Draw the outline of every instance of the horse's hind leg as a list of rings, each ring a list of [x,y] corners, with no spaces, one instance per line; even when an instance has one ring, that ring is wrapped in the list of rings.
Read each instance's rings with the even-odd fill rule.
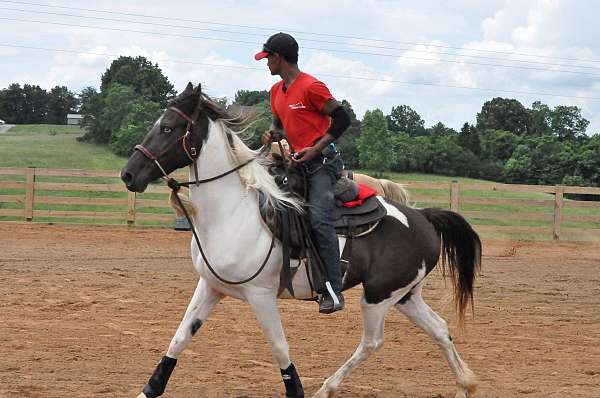
[[[468,366],[460,357],[456,350],[448,330],[447,323],[432,310],[424,301],[421,294],[422,288],[422,283],[419,283],[411,292],[410,296],[405,300],[401,300],[395,307],[403,313],[416,325],[436,341],[440,348],[455,376],[458,387],[456,398],[466,398],[473,397],[477,384],[475,376]]]
[[[171,341],[167,354],[160,361],[151,377],[138,398],[154,398],[163,394],[170,376],[176,364],[178,357],[189,344],[192,338],[205,321],[212,310],[224,295],[212,289],[203,279],[200,279],[193,296],[188,306],[185,314],[174,336]]]
[[[360,344],[350,359],[331,376],[326,380],[320,389],[312,398],[329,398],[334,396],[344,379],[362,362],[383,345],[384,339],[384,322],[385,316],[393,304],[387,301],[375,304],[368,304],[363,296],[361,300],[361,307],[363,322],[363,334]]]

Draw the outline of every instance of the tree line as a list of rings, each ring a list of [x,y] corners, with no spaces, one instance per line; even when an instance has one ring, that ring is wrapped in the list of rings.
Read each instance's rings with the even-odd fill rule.
[[[76,112],[78,107],[79,102],[77,96],[65,86],[56,86],[48,91],[37,85],[24,84],[23,86],[17,83],[13,83],[4,89],[0,90],[0,118],[10,124],[65,124],[67,120],[67,114]]]
[[[360,121],[347,100],[341,102],[351,117],[351,125],[338,141],[347,168],[364,168],[380,173],[388,171],[425,173],[478,178],[509,183],[600,186],[600,135],[587,136],[585,132],[590,123],[581,114],[581,108],[561,105],[552,108],[537,100],[529,109],[515,99],[493,98],[483,104],[474,124],[465,123],[458,132],[440,122],[426,128],[424,119],[408,105],[394,106],[389,114],[384,114],[380,109],[367,110]],[[265,122],[251,131],[254,143],[270,122],[267,91],[242,91],[236,94],[234,104],[255,106],[265,110]]]
[[[427,173],[478,178],[511,183],[581,185],[600,186],[600,135],[585,135],[589,124],[577,106],[560,105],[553,108],[537,100],[528,108],[515,99],[497,97],[485,102],[477,115],[475,124],[465,123],[458,131],[439,122],[427,128],[424,119],[408,105],[394,106],[388,115],[379,109],[367,110],[360,121],[348,100],[340,101],[351,117],[351,125],[338,141],[347,168],[364,168],[379,173],[389,171]],[[88,86],[76,97],[64,87],[56,87],[44,95],[39,87],[26,85],[21,88],[14,84],[0,92],[0,113],[9,123],[48,123],[67,109],[71,112],[77,105],[80,113],[84,115],[82,123],[86,130],[81,140],[107,145],[118,155],[127,156],[143,138],[149,128],[176,93],[173,86],[157,65],[138,55],[138,57],[120,57],[113,62],[101,77],[100,90]],[[222,106],[229,106],[232,112],[256,112],[261,115],[243,132],[251,147],[259,148],[261,135],[270,126],[271,118],[268,91],[239,90],[231,101],[226,98],[217,99]],[[48,105],[52,96],[54,103],[66,104],[60,114]],[[47,102],[33,99],[45,97]]]

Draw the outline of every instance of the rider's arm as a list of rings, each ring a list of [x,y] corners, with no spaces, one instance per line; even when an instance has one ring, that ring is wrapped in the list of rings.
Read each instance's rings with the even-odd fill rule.
[[[331,124],[325,135],[315,144],[315,150],[320,152],[328,145],[338,139],[349,126],[350,124],[350,118],[348,114],[335,98],[326,102],[321,112],[331,117]]]
[[[321,113],[331,116],[331,124],[325,135],[318,140],[312,147],[305,148],[297,153],[292,159],[292,160],[299,163],[310,160],[319,154],[331,143],[341,136],[350,124],[350,118],[348,114],[345,110],[336,100],[332,98],[326,102],[321,110]]]

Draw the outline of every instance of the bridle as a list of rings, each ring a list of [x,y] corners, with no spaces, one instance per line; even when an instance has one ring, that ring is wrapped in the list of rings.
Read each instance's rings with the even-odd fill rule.
[[[142,145],[136,145],[134,149],[139,151],[146,157],[151,160],[156,164],[163,174],[163,178],[171,189],[191,228],[202,258],[210,271],[218,280],[226,284],[235,285],[240,285],[249,282],[258,276],[267,264],[275,244],[275,234],[272,234],[272,240],[267,254],[262,264],[256,272],[251,276],[243,280],[237,281],[228,280],[220,276],[214,269],[209,262],[205,254],[193,223],[189,214],[177,193],[183,185],[188,187],[193,184],[197,185],[217,180],[238,170],[247,165],[255,159],[253,157],[228,171],[213,177],[201,180],[198,179],[197,163],[196,161],[199,155],[199,150],[194,146],[186,147],[186,138],[188,141],[192,134],[192,128],[195,124],[195,119],[199,116],[199,112],[195,111],[193,117],[189,116],[175,106],[168,108],[176,113],[187,121],[186,133],[171,144],[157,156],[156,156]],[[158,159],[166,153],[175,145],[181,142],[184,151],[193,164],[195,177],[195,181],[191,181],[180,183],[173,178],[170,178],[160,163]],[[230,136],[228,136],[229,143],[232,147],[233,143]]]
[[[174,181],[179,186],[184,186],[188,187],[193,184],[197,185],[217,180],[234,172],[244,167],[254,160],[253,157],[229,170],[216,176],[200,180],[198,179],[197,160],[200,152],[195,146],[187,145],[186,142],[192,136],[192,128],[195,124],[195,118],[199,117],[199,112],[194,111],[194,118],[189,116],[175,106],[172,106],[168,109],[175,112],[187,121],[186,133],[171,144],[157,156],[156,156],[141,144],[136,145],[134,149],[139,151],[146,157],[155,163],[163,174],[161,178],[168,182],[171,188],[170,181]],[[169,177],[168,175],[158,160],[162,156],[170,150],[174,146],[180,142],[184,151],[193,164],[194,172],[194,181],[180,183]],[[230,145],[233,146],[230,136],[228,136]]]
[[[186,155],[192,162],[194,166],[194,176],[197,184],[198,182],[198,174],[196,161],[199,155],[199,151],[195,146],[187,145],[186,140],[190,143],[190,138],[192,134],[192,129],[195,125],[195,121],[194,119],[198,117],[199,112],[195,111],[193,116],[195,117],[193,118],[174,106],[172,106],[168,109],[176,113],[187,121],[186,133],[171,144],[164,150],[160,154],[156,156],[141,144],[136,145],[134,149],[139,151],[146,157],[155,163],[159,169],[163,174],[163,179],[167,180],[169,179],[168,175],[160,163],[158,159],[166,153],[171,150],[171,148],[181,142],[182,147]]]

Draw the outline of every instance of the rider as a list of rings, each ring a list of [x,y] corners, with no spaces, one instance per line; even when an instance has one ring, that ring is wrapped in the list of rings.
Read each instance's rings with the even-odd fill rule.
[[[331,313],[344,308],[340,262],[340,252],[335,229],[330,216],[334,206],[334,187],[343,167],[342,160],[333,143],[346,129],[350,123],[350,118],[345,110],[332,95],[326,85],[312,76],[299,70],[298,65],[298,45],[295,39],[288,34],[280,32],[271,36],[263,46],[263,50],[255,55],[256,60],[268,58],[267,64],[272,75],[279,75],[282,80],[273,85],[270,91],[270,98],[273,122],[269,130],[262,135],[261,139],[264,145],[273,138],[280,139],[284,129],[292,151],[291,161],[303,166],[307,172],[309,185],[308,196],[309,211],[311,227],[320,257],[325,266],[331,286],[336,298],[328,291],[320,292],[319,309],[320,313]]]

